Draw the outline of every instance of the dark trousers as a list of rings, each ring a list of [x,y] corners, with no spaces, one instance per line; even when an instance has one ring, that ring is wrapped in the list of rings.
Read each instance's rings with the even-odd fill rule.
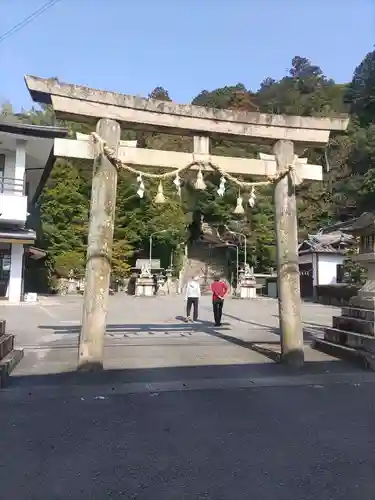
[[[215,325],[218,326],[221,324],[222,312],[224,300],[217,299],[213,301],[213,310]]]
[[[189,297],[187,298],[187,302],[186,311],[187,317],[190,317],[191,309],[193,305],[193,319],[195,322],[198,318],[198,309],[199,299],[195,297]]]

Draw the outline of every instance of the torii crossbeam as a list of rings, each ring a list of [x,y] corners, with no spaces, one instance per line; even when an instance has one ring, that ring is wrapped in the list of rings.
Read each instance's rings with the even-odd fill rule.
[[[210,160],[228,173],[270,176],[286,171],[295,161],[295,153],[309,146],[324,147],[329,141],[330,131],[345,131],[350,121],[344,114],[336,118],[323,118],[277,115],[229,110],[220,110],[142,98],[63,83],[57,80],[26,76],[26,84],[34,101],[52,105],[57,117],[74,121],[97,123],[96,131],[116,153],[118,158],[132,166],[157,167],[169,169],[187,165],[194,159],[200,161]],[[93,176],[87,258],[85,296],[78,365],[83,369],[103,368],[104,339],[109,286],[110,264],[115,208],[117,172],[105,155],[99,153],[94,149],[91,137],[80,134],[76,140],[55,140],[55,156],[94,159],[95,166]],[[295,366],[302,366],[304,360],[298,256],[298,239],[295,188],[290,175],[282,175],[274,184],[279,309],[281,336],[282,361]],[[120,140],[120,127],[190,136],[194,137],[193,153],[186,153],[143,149]],[[234,158],[210,155],[210,141],[211,137],[273,145],[274,155],[264,155],[257,159]],[[322,180],[322,168],[318,165],[308,165],[306,159],[300,158],[296,165],[297,173],[301,179]]]

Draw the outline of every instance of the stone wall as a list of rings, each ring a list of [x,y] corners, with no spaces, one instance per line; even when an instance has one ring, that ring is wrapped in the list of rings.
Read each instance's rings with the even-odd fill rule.
[[[316,297],[317,302],[325,305],[340,306],[348,305],[351,298],[357,295],[362,285],[346,284],[333,284],[331,285],[320,285],[315,287]]]
[[[229,275],[226,252],[226,249],[220,248],[213,248],[207,243],[198,241],[189,246],[187,261],[182,279],[182,287],[190,279],[199,275],[202,289],[202,293],[207,292],[206,288],[210,285],[215,275],[219,275],[222,279],[228,279]]]

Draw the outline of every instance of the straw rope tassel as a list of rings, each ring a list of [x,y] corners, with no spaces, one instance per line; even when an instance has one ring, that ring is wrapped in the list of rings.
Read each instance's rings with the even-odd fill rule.
[[[237,199],[237,204],[233,212],[235,214],[243,214],[245,211],[243,205],[243,198],[241,197],[241,193],[239,192]]]
[[[157,193],[154,200],[156,204],[162,204],[166,202],[166,200],[163,191],[163,186],[162,181],[160,181],[158,187]]]

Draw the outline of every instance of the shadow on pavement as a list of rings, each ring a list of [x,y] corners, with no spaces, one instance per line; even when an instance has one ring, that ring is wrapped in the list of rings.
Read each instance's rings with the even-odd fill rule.
[[[186,323],[181,315],[175,318],[180,323],[170,324],[156,324],[152,323],[136,324],[107,324],[106,333],[108,337],[120,336],[124,338],[128,338],[130,333],[133,336],[141,334],[153,335],[157,333],[163,333],[166,337],[172,333],[179,333],[180,337],[190,336],[197,332],[201,332],[214,337],[224,340],[233,344],[253,351],[268,357],[274,361],[279,361],[280,357],[279,349],[277,348],[280,344],[279,340],[266,342],[260,341],[246,341],[235,336],[224,333],[233,331],[228,327],[228,323],[224,322],[222,327],[215,327],[211,322],[202,320],[192,323]],[[52,330],[56,334],[62,334],[66,335],[73,334],[78,334],[80,331],[80,326],[73,326],[39,325],[40,329]],[[268,328],[269,332],[278,336],[278,328]],[[259,325],[254,322],[253,325]]]
[[[192,381],[203,380],[234,379],[257,379],[267,377],[275,377],[286,376],[298,379],[301,375],[314,375],[360,373],[364,371],[358,369],[355,365],[344,360],[332,360],[328,361],[307,361],[301,369],[297,370],[280,363],[268,363],[231,364],[223,365],[201,365],[174,367],[108,369],[98,372],[82,372],[71,370],[62,373],[32,374],[18,375],[14,373],[9,377],[8,388],[17,387],[57,386],[84,385],[90,386],[95,385],[145,383],[150,384],[162,382],[175,382],[179,381],[188,383]]]
[[[257,326],[268,332],[271,336],[270,340],[266,341],[262,340],[245,340],[236,336],[232,328],[228,328],[229,324],[224,322],[222,327],[215,327],[210,321],[200,320],[193,323],[186,323],[183,316],[176,316],[177,323],[146,323],[108,324],[106,330],[106,337],[127,338],[141,336],[145,334],[150,336],[163,334],[167,337],[171,335],[176,335],[180,337],[188,337],[200,332],[212,337],[218,338],[234,345],[248,349],[264,356],[276,362],[280,362],[280,335],[279,328],[267,326],[256,322],[242,321],[255,327]],[[55,334],[64,335],[80,334],[80,325],[39,325],[40,329],[52,330]],[[306,344],[310,344],[316,335],[321,332],[322,328],[318,324],[319,328],[315,328],[311,326],[304,329],[304,340]],[[227,314],[223,316],[241,321],[238,317]],[[274,335],[276,340],[272,339]]]

